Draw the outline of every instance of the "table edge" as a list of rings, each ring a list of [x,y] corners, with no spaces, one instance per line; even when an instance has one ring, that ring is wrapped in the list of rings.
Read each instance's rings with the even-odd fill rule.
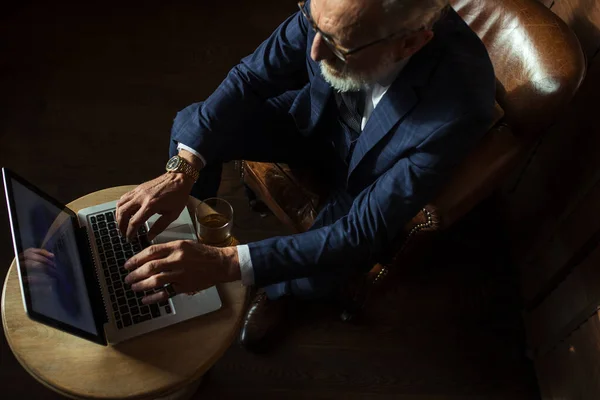
[[[202,377],[223,355],[234,343],[245,316],[244,310],[247,308],[247,299],[249,291],[249,287],[244,287],[245,295],[245,300],[243,305],[243,309],[234,325],[227,342],[229,345],[224,347],[199,368],[187,379],[178,384],[142,394],[135,394],[131,396],[117,398],[106,396],[101,397],[86,395],[86,398],[99,400],[128,399],[132,400],[166,396],[174,393],[192,384]],[[6,339],[12,354],[23,368],[37,381],[47,388],[59,394],[72,399],[82,399],[81,395],[57,387],[46,381],[31,369],[23,362],[14,349],[8,331],[6,323],[6,313],[2,311],[2,323]],[[91,196],[96,196],[105,191],[122,189],[123,190],[130,190],[136,187],[136,185],[123,185],[99,190],[80,197],[68,203],[67,207],[71,208],[73,203],[78,201],[82,201]],[[13,260],[6,274],[2,288],[2,295],[0,301],[0,310],[5,310],[5,301],[8,279],[11,273],[16,267],[16,259]]]

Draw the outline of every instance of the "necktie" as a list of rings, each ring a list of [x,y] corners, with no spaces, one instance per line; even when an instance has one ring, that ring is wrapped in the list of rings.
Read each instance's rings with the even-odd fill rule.
[[[361,132],[362,116],[364,101],[365,96],[363,92],[351,92],[341,93],[335,92],[335,98],[341,121],[346,127],[343,134],[337,138],[336,145],[342,159],[349,164],[349,159],[353,151],[356,142]]]
[[[364,93],[362,92],[345,92],[341,93],[335,92],[336,103],[342,120],[352,131],[354,141],[359,134],[360,136],[362,121],[362,115],[364,104]]]

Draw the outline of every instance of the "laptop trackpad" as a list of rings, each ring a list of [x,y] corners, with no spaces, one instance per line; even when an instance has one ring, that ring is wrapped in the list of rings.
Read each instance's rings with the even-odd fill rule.
[[[195,240],[195,235],[191,227],[187,224],[172,227],[172,226],[169,227],[155,238],[152,242],[156,244],[164,243],[177,240]]]

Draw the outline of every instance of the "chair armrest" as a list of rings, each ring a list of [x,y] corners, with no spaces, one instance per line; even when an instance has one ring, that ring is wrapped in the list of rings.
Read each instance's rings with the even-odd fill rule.
[[[435,214],[439,217],[440,229],[444,229],[450,226],[473,208],[482,200],[491,194],[497,188],[513,169],[523,153],[524,142],[513,134],[509,126],[500,123],[490,130],[476,147],[456,169],[449,180],[430,205],[435,210]]]

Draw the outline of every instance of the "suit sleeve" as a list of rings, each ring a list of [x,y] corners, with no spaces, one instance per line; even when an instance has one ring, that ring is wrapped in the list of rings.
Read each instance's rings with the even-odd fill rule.
[[[228,133],[240,131],[260,106],[268,99],[279,95],[287,91],[303,87],[308,81],[306,67],[307,33],[307,24],[301,13],[297,12],[285,21],[250,55],[242,59],[240,63],[231,70],[226,78],[218,87],[213,94],[203,102],[193,104],[180,111],[176,116],[172,128],[171,139],[192,148],[205,157],[207,163],[219,158],[220,154],[226,147]]]
[[[378,258],[399,234],[406,223],[439,191],[449,172],[466,154],[486,130],[491,118],[488,112],[479,115],[467,114],[443,125],[427,136],[409,156],[401,159],[356,197],[348,214],[330,225],[298,234],[267,239],[249,244],[256,286],[263,286],[282,281],[309,276],[328,269],[362,267]]]

